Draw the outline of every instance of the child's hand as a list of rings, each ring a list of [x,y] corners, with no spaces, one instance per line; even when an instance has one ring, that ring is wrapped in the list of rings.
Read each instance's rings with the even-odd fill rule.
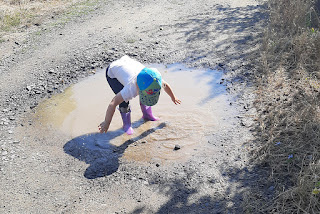
[[[164,80],[162,81],[164,90],[171,98],[173,103],[177,105],[182,103],[181,102],[181,101],[175,97],[175,96],[172,90],[170,85],[166,82]]]
[[[181,102],[181,101],[175,97],[173,98],[172,99],[173,103],[177,105],[182,103]]]
[[[107,132],[109,127],[107,125],[105,121],[104,121],[98,126],[100,133],[106,133]]]

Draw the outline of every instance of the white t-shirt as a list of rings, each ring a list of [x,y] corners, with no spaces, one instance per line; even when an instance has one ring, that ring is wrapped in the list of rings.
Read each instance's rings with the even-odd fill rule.
[[[141,70],[145,68],[145,66],[139,62],[133,59],[126,55],[113,62],[109,65],[108,76],[111,78],[116,78],[124,87],[120,92],[125,102],[127,102],[138,95],[138,89],[136,83],[137,77]]]

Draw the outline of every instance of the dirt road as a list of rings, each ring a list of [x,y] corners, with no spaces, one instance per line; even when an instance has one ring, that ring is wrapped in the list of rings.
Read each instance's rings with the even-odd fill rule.
[[[257,50],[264,23],[264,8],[261,1],[249,0],[240,1],[232,0],[193,0],[183,1],[167,0],[149,1],[145,0],[121,1],[110,1],[106,0],[97,2],[87,15],[70,17],[60,16],[49,20],[29,34],[1,44],[0,81],[0,144],[1,148],[0,161],[0,177],[1,183],[0,213],[241,213],[245,197],[256,184],[257,171],[247,163],[250,144],[242,145],[251,141],[250,125],[255,111],[251,106],[252,95],[244,80],[250,73],[250,62],[246,58]],[[120,157],[124,150],[131,146],[139,146],[144,136],[123,142],[123,146],[104,155],[89,147],[83,148],[57,130],[38,123],[32,116],[39,103],[55,94],[61,93],[71,84],[91,75],[93,70],[104,66],[125,54],[131,56],[147,64],[157,63],[162,64],[182,63],[189,67],[219,69],[225,76],[220,84],[225,84],[229,102],[220,104],[223,116],[219,115],[218,126],[198,141],[203,141],[195,153],[186,160],[167,163],[129,161]],[[149,135],[158,129],[153,129],[145,134]],[[161,123],[159,129],[166,125]]]

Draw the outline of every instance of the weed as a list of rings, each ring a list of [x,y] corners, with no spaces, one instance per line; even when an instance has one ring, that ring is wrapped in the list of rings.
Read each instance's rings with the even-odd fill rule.
[[[4,31],[8,31],[12,28],[18,26],[21,22],[21,18],[22,14],[19,12],[12,14],[5,14],[5,15],[1,17],[0,21],[1,21],[0,29]]]
[[[17,30],[22,27],[29,27],[35,24],[38,25],[52,15],[58,13],[63,14],[61,18],[57,22],[55,25],[63,25],[71,20],[73,17],[78,16],[85,15],[94,10],[99,0],[54,0],[50,1],[38,0],[7,0],[2,3],[6,4],[6,10],[0,8],[0,31],[10,33]]]
[[[320,213],[320,202],[318,196],[320,189],[318,178],[320,171],[320,72],[320,34],[319,29],[320,23],[318,10],[316,6],[320,4],[320,1],[304,0],[269,0],[270,16],[269,26],[265,33],[265,37],[261,54],[261,62],[256,70],[257,98],[254,104],[260,113],[257,137],[262,144],[257,154],[257,159],[271,167],[273,181],[278,188],[279,195],[275,198],[274,203],[268,205],[265,212],[288,213]]]

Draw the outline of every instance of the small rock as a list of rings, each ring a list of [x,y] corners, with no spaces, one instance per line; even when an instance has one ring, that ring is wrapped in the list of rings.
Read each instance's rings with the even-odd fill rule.
[[[8,131],[9,134],[13,134],[13,131],[11,130]]]
[[[270,186],[268,189],[270,191],[272,191],[276,188],[274,186]]]
[[[157,167],[161,166],[157,163],[156,166]]]
[[[221,63],[218,64],[219,67],[222,67],[226,64]]]
[[[55,70],[53,69],[51,69],[47,72],[50,74],[54,74],[55,72]]]
[[[245,122],[242,120],[240,122],[241,127],[242,126],[246,126]]]
[[[178,145],[175,145],[174,150],[178,150],[182,148]]]

